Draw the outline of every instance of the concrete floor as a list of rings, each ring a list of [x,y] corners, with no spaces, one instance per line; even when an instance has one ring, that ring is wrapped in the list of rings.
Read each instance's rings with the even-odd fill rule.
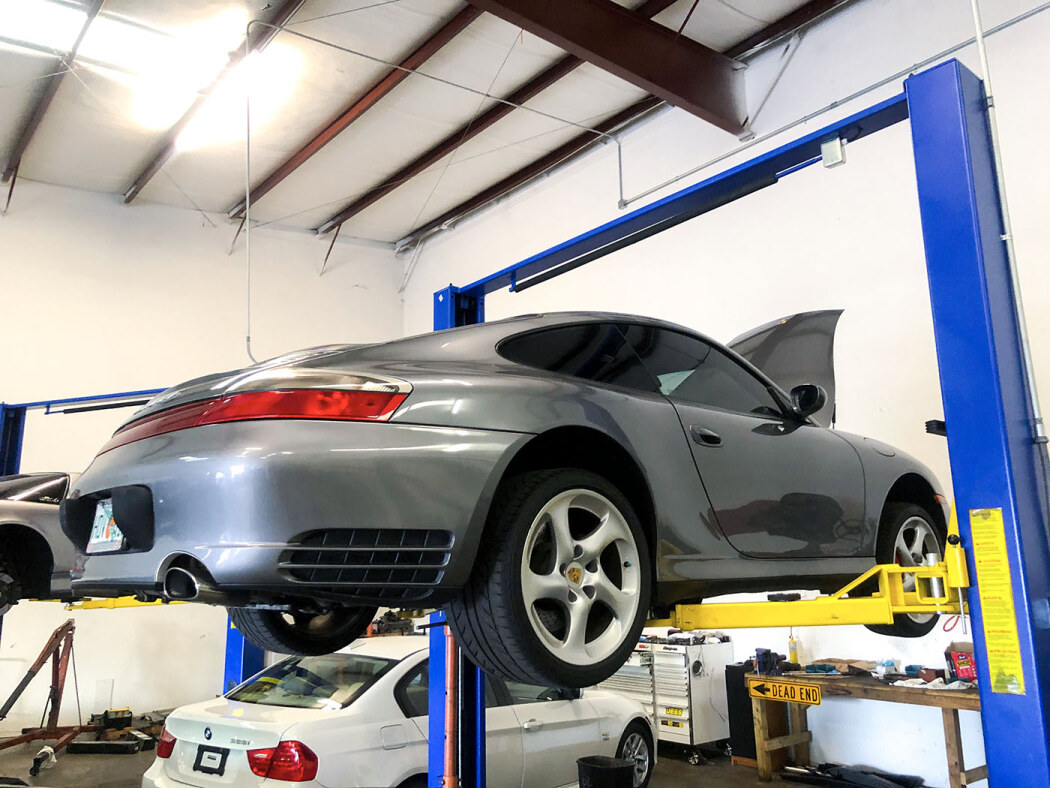
[[[0,752],[0,777],[18,778],[33,786],[49,786],[53,788],[139,788],[141,776],[154,760],[153,751],[131,755],[71,755],[65,752],[59,755],[57,765],[32,779],[28,772],[40,744],[18,746]],[[728,757],[719,757],[701,765],[693,766],[682,759],[681,750],[661,748],[659,760],[650,783],[651,788],[692,788],[696,786],[715,786],[733,788],[771,785],[759,782],[754,769],[732,765]]]

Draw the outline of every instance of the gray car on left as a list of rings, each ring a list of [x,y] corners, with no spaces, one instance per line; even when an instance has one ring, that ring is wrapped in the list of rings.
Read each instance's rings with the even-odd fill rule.
[[[18,600],[28,598],[65,600],[72,598],[70,573],[77,556],[73,545],[62,532],[59,520],[59,507],[78,474],[51,472],[0,476],[0,615],[4,615]]]

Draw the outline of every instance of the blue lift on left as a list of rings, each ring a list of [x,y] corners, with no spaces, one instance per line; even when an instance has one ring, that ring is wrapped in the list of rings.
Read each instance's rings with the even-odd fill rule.
[[[165,389],[143,390],[14,404],[0,403],[0,476],[15,474],[20,470],[23,441],[26,425],[26,417],[29,411],[39,410],[49,415],[79,413],[138,406]],[[264,661],[264,651],[246,640],[230,623],[226,635],[225,665],[222,691],[226,692],[248,677],[262,670]],[[2,635],[2,617],[0,617],[0,635]]]

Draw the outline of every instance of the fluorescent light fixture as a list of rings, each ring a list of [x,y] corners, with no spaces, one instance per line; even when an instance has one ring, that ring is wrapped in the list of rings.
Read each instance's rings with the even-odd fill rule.
[[[203,90],[208,88],[228,64],[230,53],[243,43],[250,14],[245,8],[229,7],[200,21],[167,30],[155,29],[104,11],[91,22],[77,53],[97,72],[124,86],[131,94],[125,112],[138,126],[158,131],[170,128],[186,113]],[[267,124],[291,95],[303,70],[302,57],[291,45],[273,42],[260,52],[254,52],[230,70],[211,93],[176,141],[179,151],[210,145],[245,140],[245,93],[251,90],[253,128]],[[87,18],[86,12],[64,3],[47,0],[0,0],[0,33],[7,39],[54,50],[60,55],[70,51]]]
[[[211,145],[243,141],[246,136],[246,93],[250,91],[251,101],[251,118],[253,131],[264,126],[276,117],[280,108],[290,97],[303,70],[302,56],[293,46],[279,42],[272,42],[263,52],[253,52],[228,72],[176,140],[177,150],[184,151]]]
[[[86,11],[62,4],[40,0],[4,0],[0,5],[0,32],[8,39],[50,48],[62,55],[71,49],[87,17]]]
[[[156,130],[169,128],[182,117],[202,90],[211,84],[228,62],[229,54],[243,39],[248,18],[246,9],[230,8],[199,22],[162,32],[127,23],[117,17],[100,17],[91,25],[80,49],[82,56],[113,66],[123,72],[122,76],[112,75],[134,92],[129,114],[138,125]]]

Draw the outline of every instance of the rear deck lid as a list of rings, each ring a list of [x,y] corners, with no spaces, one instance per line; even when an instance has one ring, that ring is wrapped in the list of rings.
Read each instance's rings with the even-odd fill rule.
[[[298,722],[316,719],[327,712],[315,709],[299,709],[238,702],[220,698],[179,708],[166,719],[165,727],[177,739],[172,754],[165,762],[165,774],[173,780],[199,786],[254,785],[263,781],[250,770],[247,751],[276,747],[287,729]]]

